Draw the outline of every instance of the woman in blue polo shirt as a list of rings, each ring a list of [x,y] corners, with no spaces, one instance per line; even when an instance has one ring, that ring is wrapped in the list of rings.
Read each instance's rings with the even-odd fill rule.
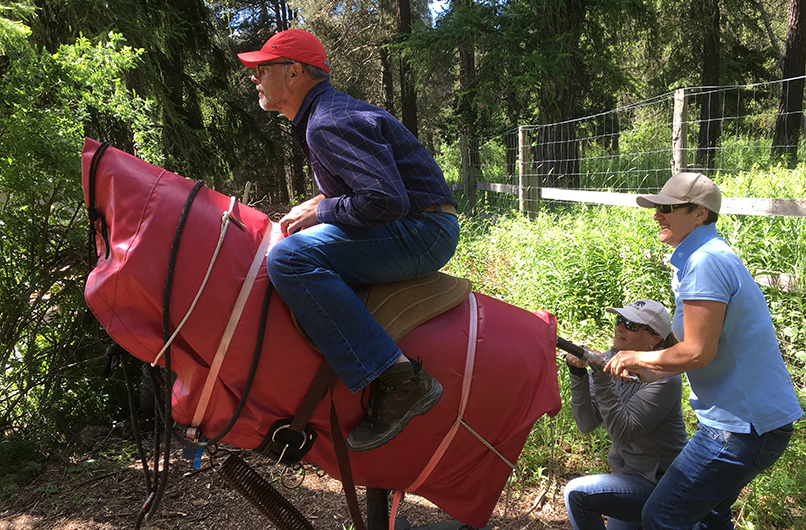
[[[671,348],[655,351],[620,351],[604,368],[615,376],[625,377],[631,372],[638,373],[643,381],[655,380],[686,371],[691,388],[690,403],[699,420],[698,430],[661,479],[644,507],[642,519],[644,529],[690,529],[700,521],[707,528],[732,528],[731,507],[744,486],[779,458],[788,444],[793,431],[793,422],[803,415],[781,354],[765,298],[741,260],[717,233],[714,226],[721,206],[721,192],[712,181],[700,173],[682,172],[671,177],[658,194],[637,197],[638,206],[656,209],[653,219],[659,224],[659,240],[675,248],[670,261],[674,269],[672,283],[676,304],[672,330],[680,342]]]

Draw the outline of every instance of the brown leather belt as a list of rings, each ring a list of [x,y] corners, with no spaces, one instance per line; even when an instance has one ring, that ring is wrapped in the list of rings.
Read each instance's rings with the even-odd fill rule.
[[[456,208],[452,205],[448,204],[434,204],[429,206],[421,211],[428,212],[445,213],[450,215],[457,216],[457,212]]]

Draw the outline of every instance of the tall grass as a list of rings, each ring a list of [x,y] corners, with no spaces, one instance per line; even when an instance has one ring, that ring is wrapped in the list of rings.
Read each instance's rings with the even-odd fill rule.
[[[516,213],[462,219],[462,237],[456,254],[448,266],[448,272],[472,279],[476,290],[530,310],[545,309],[557,315],[559,335],[601,350],[611,346],[613,321],[604,310],[643,297],[655,299],[673,308],[673,297],[669,286],[670,270],[667,263],[671,248],[657,241],[657,229],[649,210],[639,208],[574,205],[559,205],[543,208],[535,221]],[[737,251],[753,274],[768,271],[791,274],[799,282],[794,293],[777,288],[764,288],[780,341],[802,405],[806,408],[806,313],[802,299],[806,274],[806,230],[803,219],[747,217],[722,215],[716,228]],[[738,527],[742,529],[806,528],[800,506],[806,505],[806,420],[800,420],[788,451],[774,467],[752,482],[735,505]],[[589,435],[582,435],[575,427],[570,409],[566,405],[554,419],[542,418],[535,426],[520,461],[526,480],[546,482],[553,471],[554,477],[607,472],[608,436],[601,427]],[[726,196],[804,197],[804,174],[771,172],[718,180]],[[561,395],[566,404],[570,394],[564,362],[558,361]],[[693,430],[697,421],[683,398],[688,428]]]

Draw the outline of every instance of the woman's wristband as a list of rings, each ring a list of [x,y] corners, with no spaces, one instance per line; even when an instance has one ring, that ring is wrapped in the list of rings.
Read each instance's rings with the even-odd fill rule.
[[[570,364],[566,361],[566,365],[567,365],[570,373],[577,376],[582,377],[586,376],[587,374],[587,369],[584,367],[580,367],[574,366]]]

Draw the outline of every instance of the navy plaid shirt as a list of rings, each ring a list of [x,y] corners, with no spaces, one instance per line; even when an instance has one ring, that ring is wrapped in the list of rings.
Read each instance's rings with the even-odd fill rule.
[[[311,165],[319,190],[326,197],[317,206],[317,218],[324,223],[339,223],[356,226],[373,225],[394,221],[410,213],[417,212],[435,204],[457,204],[453,198],[440,169],[433,158],[415,136],[390,114],[384,110],[335,90],[327,80],[310,89],[291,124]]]

